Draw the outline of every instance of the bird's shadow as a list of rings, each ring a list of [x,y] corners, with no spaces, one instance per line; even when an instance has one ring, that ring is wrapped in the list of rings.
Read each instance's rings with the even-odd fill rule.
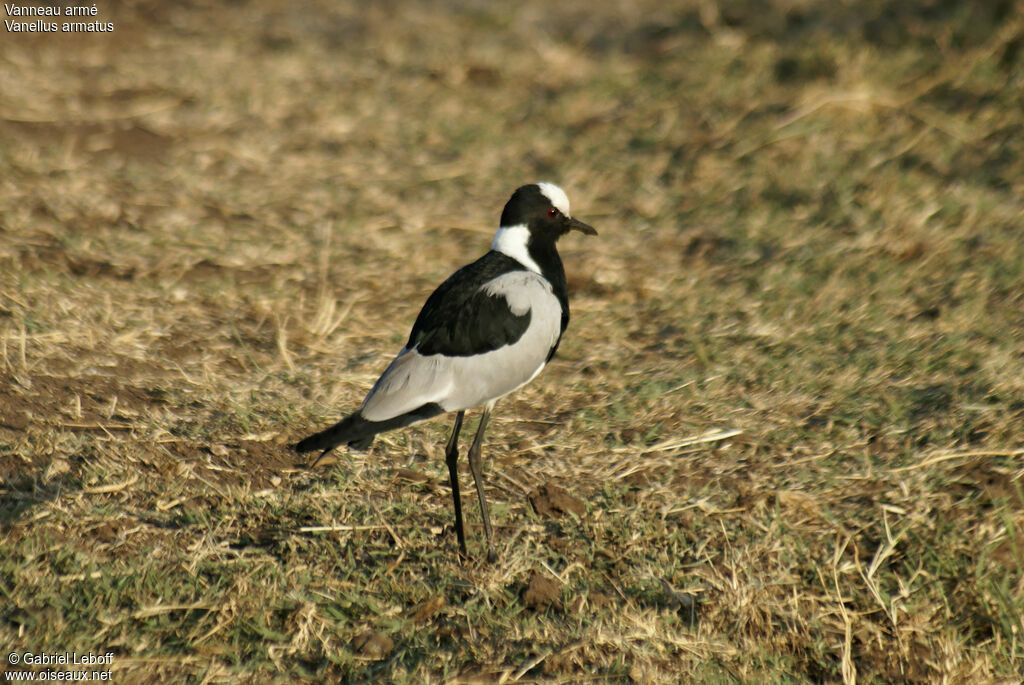
[[[30,475],[23,475],[15,480],[9,480],[0,492],[0,529],[5,530],[19,521],[27,511],[38,505],[55,501],[65,494],[82,489],[82,482],[76,478],[65,478],[57,479],[51,482],[40,482],[38,478]]]

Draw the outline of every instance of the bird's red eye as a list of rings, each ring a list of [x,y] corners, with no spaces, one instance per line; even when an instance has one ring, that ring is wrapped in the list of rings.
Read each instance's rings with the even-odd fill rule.
[[[552,207],[547,210],[547,215],[551,218],[556,218],[559,214],[559,210],[556,208]]]

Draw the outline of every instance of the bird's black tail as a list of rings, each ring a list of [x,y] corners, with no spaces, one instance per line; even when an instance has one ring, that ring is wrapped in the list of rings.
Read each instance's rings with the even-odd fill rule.
[[[322,456],[339,445],[346,444],[350,447],[359,450],[364,450],[371,445],[376,434],[406,426],[437,416],[445,411],[441,406],[435,403],[428,403],[408,413],[383,421],[367,421],[358,411],[350,415],[331,427],[304,439],[292,447],[299,453],[322,450]]]
[[[376,432],[370,428],[373,422],[366,421],[357,411],[329,428],[306,438],[294,445],[294,449],[300,453],[321,450],[330,450],[344,443],[359,443],[368,438],[372,439]]]

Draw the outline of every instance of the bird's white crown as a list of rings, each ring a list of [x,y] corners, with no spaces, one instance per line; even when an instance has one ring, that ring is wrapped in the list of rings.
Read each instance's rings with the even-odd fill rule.
[[[551,203],[560,212],[567,217],[571,217],[569,200],[565,192],[558,186],[552,183],[544,182],[538,182],[537,185],[542,193]]]

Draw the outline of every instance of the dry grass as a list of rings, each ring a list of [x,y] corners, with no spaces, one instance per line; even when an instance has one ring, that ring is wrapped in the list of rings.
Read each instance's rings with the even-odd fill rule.
[[[1024,24],[1021,3],[869,2],[833,7],[795,0],[759,3],[526,4],[510,14],[484,3],[290,4],[256,0],[240,3],[100,3],[112,36],[3,36],[0,55],[0,643],[18,651],[115,651],[114,681],[402,681],[1019,682],[1024,662],[1024,200]],[[327,468],[306,472],[285,445],[354,406],[401,342],[429,288],[486,248],[504,200],[517,184],[542,178],[561,182],[600,238],[564,241],[575,315],[557,360],[533,383],[500,404],[490,431],[488,477],[501,562],[457,564],[441,448],[447,425],[439,420],[385,437],[370,454],[342,454]],[[535,514],[528,497],[540,485],[561,486],[585,501],[585,513]],[[478,519],[468,500],[471,549],[481,550]]]

